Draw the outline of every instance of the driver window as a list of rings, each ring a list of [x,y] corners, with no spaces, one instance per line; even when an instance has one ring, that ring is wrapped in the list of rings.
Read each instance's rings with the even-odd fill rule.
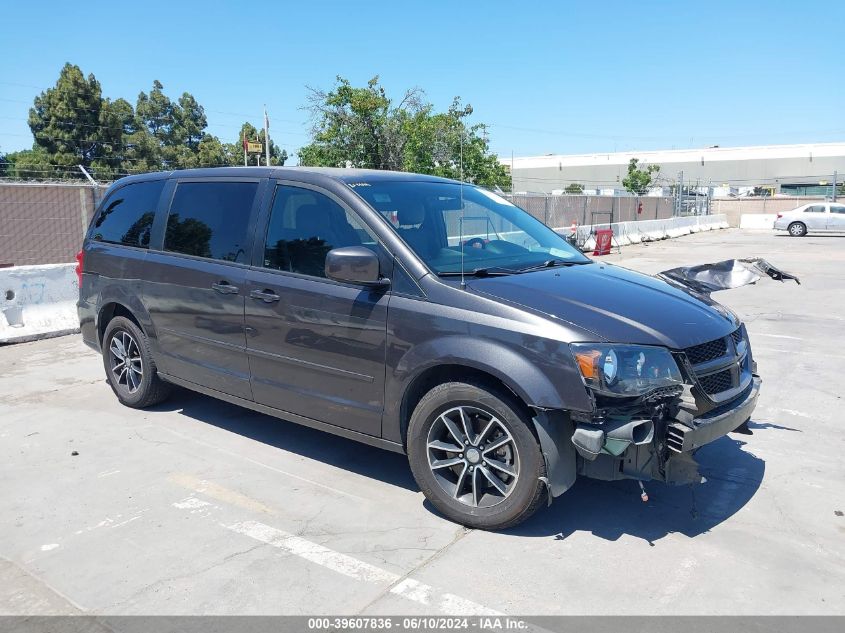
[[[279,184],[276,189],[265,241],[263,267],[325,278],[325,261],[327,253],[334,248],[353,246],[367,246],[376,251],[376,239],[359,219],[325,194],[308,189]]]

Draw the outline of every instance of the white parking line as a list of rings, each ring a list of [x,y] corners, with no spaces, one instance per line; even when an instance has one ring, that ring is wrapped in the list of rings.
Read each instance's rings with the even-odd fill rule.
[[[395,585],[389,589],[390,593],[426,606],[434,606],[445,614],[470,616],[479,615],[500,616],[504,614],[472,601],[450,593],[440,592],[434,587],[377,567],[303,538],[256,521],[246,521],[222,526],[230,530],[283,550],[338,573],[359,580],[373,584]]]
[[[246,521],[223,527],[236,532],[242,534],[293,554],[346,576],[372,583],[389,583],[397,581],[399,576],[381,569],[352,557],[335,551],[297,536],[256,521]]]
[[[794,336],[771,334],[758,332],[754,332],[751,336],[753,337],[760,336],[785,339],[796,340],[800,341],[804,339]]]

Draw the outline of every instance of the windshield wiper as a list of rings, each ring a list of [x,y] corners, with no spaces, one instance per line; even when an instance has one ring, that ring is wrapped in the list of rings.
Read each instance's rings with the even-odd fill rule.
[[[567,266],[580,265],[592,263],[590,260],[584,261],[572,261],[556,259],[550,259],[540,264],[520,269],[519,272],[527,272],[560,266]]]
[[[515,270],[498,267],[492,267],[490,268],[478,268],[462,272],[460,271],[444,271],[436,273],[438,276],[445,277],[461,276],[462,274],[465,276],[484,277],[489,276],[501,276],[521,273],[521,270]]]

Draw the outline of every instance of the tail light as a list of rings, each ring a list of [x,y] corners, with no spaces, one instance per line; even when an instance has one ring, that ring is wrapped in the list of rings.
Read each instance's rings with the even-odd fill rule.
[[[81,290],[82,284],[83,263],[84,259],[84,250],[80,250],[75,256],[77,263],[75,269],[78,279],[78,285]]]

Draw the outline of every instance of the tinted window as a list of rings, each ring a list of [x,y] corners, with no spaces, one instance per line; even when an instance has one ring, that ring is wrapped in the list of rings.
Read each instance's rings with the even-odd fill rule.
[[[257,191],[257,183],[233,182],[202,182],[198,183],[181,183],[177,186],[169,212],[164,245],[165,250],[197,256],[235,262],[247,262],[246,246],[251,207]]]
[[[288,186],[277,186],[265,243],[264,267],[325,278],[325,255],[333,248],[364,245],[376,250],[376,240],[358,219],[326,195],[307,189]]]
[[[576,263],[589,263],[589,259],[567,243],[565,239],[524,211],[499,196],[479,187],[448,182],[404,181],[362,181],[350,185],[355,192],[386,218],[400,237],[435,272],[443,274],[458,274],[463,266],[466,271],[494,268],[520,270],[539,266],[552,259]]]
[[[159,197],[164,185],[164,181],[151,181],[126,185],[113,193],[105,202],[90,231],[91,240],[136,246],[145,248],[149,246],[150,234]]]
[[[814,205],[809,207],[804,211],[807,213],[824,213],[825,211],[825,206],[823,205]]]
[[[831,213],[845,214],[845,206],[837,205],[831,205],[830,208]]]

